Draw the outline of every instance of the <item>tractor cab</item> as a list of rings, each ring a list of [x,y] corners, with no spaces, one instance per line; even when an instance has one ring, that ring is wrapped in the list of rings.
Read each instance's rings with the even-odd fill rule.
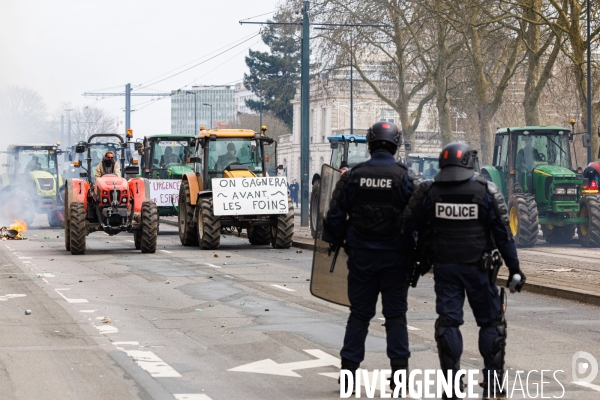
[[[345,161],[348,165],[349,169],[360,163],[366,161],[370,158],[365,136],[355,135],[334,135],[327,138],[329,140],[332,151],[330,163],[331,166],[336,169],[340,169],[341,164]]]
[[[80,142],[70,148],[67,155],[69,162],[64,172],[65,178],[75,178],[79,177],[79,169],[73,165],[76,160],[80,166],[86,164],[86,153],[77,153],[76,148],[79,146],[86,146],[89,150],[91,158],[91,165],[93,169],[102,162],[104,156],[108,151],[112,151],[115,155],[115,160],[121,160],[124,156],[124,149],[120,142],[114,140],[114,138],[106,138],[102,137],[90,143]],[[92,172],[90,177],[92,184],[94,181],[94,175]]]
[[[583,175],[571,165],[571,142],[575,134],[568,128],[555,126],[500,128],[496,133],[493,160],[493,165],[482,167],[481,174],[484,178],[494,182],[506,198],[509,209],[510,227],[518,245],[522,247],[533,247],[537,241],[538,226],[541,226],[546,241],[550,243],[570,243],[578,228],[580,242],[587,247],[600,247],[600,204],[595,196],[583,196],[584,182]]]
[[[193,165],[188,161],[192,157],[193,149],[189,142],[195,137],[192,135],[168,135],[157,135],[145,137],[143,144],[136,144],[138,153],[142,155],[142,164],[143,176],[152,179],[175,179],[180,180],[184,174],[192,171]]]
[[[426,179],[432,179],[439,170],[439,155],[425,154],[410,153],[406,158],[406,164],[408,168],[412,169],[416,176],[422,176]]]

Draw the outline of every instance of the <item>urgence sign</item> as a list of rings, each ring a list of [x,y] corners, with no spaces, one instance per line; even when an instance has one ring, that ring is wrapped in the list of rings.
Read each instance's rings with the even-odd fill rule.
[[[288,214],[288,183],[285,177],[246,177],[244,178],[212,178],[213,202],[214,214],[218,216],[233,215]]]

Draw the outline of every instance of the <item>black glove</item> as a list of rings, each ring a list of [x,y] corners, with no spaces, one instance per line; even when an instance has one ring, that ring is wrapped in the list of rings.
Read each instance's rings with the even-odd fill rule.
[[[509,272],[509,277],[507,281],[506,288],[510,288],[512,282],[515,275],[519,275],[520,277],[520,281],[515,285],[514,289],[518,292],[520,292],[526,281],[526,277],[522,270],[521,271],[519,267],[515,269],[510,269]]]

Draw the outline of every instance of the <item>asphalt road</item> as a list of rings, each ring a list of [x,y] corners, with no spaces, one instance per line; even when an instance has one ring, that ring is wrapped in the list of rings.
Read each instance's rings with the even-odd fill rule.
[[[339,387],[336,380],[339,364],[339,351],[348,314],[347,309],[313,298],[308,291],[312,254],[306,250],[274,250],[267,246],[250,246],[246,239],[226,234],[218,251],[205,251],[181,246],[174,227],[162,224],[157,254],[147,255],[135,250],[132,235],[109,236],[100,232],[88,236],[88,250],[85,256],[73,256],[64,249],[62,230],[43,228],[29,230],[24,241],[1,241],[0,246],[0,313],[0,391],[2,399],[260,399],[339,399]],[[578,351],[588,352],[600,359],[600,307],[533,294],[524,293],[508,297],[507,317],[509,324],[507,359],[511,389],[514,384],[516,371],[527,371],[521,375],[524,387],[528,370],[563,370],[556,375],[565,389],[564,399],[600,399],[600,375],[589,388],[572,383],[572,356]],[[439,362],[432,329],[436,318],[432,279],[426,278],[410,291],[408,320],[412,355],[411,368],[436,369]],[[366,359],[362,367],[370,370],[388,368],[382,316],[380,312],[371,323]],[[478,330],[468,309],[462,331],[464,341],[463,368],[482,368],[477,346]],[[544,396],[561,396],[563,391],[550,374],[545,376]],[[516,390],[511,398],[531,398],[535,393],[533,383],[541,381],[538,373],[530,375],[530,397]],[[573,268],[581,263],[572,259]]]

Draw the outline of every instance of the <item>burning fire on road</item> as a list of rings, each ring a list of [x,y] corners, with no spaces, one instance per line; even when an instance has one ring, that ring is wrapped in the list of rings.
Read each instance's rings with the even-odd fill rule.
[[[22,235],[22,233],[26,232],[28,227],[25,221],[15,220],[13,224],[8,227],[0,227],[0,237],[4,240],[23,240],[24,238]]]

